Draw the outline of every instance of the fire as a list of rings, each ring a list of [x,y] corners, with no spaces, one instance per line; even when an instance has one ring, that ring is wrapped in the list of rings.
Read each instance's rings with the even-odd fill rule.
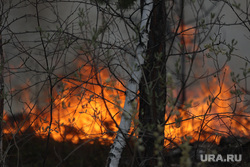
[[[104,69],[100,71],[93,70],[92,67],[84,67],[75,75],[74,79],[63,80],[62,83],[54,94],[54,98],[52,114],[52,122],[50,126],[50,112],[47,107],[43,110],[36,108],[35,105],[29,102],[30,109],[26,117],[18,126],[10,125],[4,129],[4,133],[14,133],[23,132],[31,127],[35,131],[35,135],[46,138],[50,128],[51,137],[57,141],[70,141],[77,144],[80,140],[93,139],[97,139],[102,143],[110,143],[114,140],[115,133],[118,129],[120,118],[125,99],[124,88],[120,83],[111,79],[108,71]],[[192,136],[192,141],[206,141],[219,143],[221,137],[232,135],[249,137],[250,121],[250,115],[238,110],[239,106],[236,95],[232,93],[233,87],[228,86],[229,80],[218,82],[218,77],[213,77],[208,84],[202,83],[199,88],[196,85],[195,89],[187,89],[187,103],[181,107],[167,108],[167,111],[173,110],[172,114],[165,127],[165,136],[168,140],[164,143],[168,145],[170,140],[177,143],[181,143],[181,138],[185,136]],[[5,114],[4,120],[8,122],[8,118]],[[225,73],[229,73],[229,67],[227,69]],[[166,118],[170,115],[168,111]],[[235,105],[238,105],[236,110]]]
[[[195,90],[190,89],[187,91],[188,103],[184,105],[179,108],[176,107],[172,108],[173,112],[165,128],[165,134],[166,138],[175,142],[180,143],[183,137],[188,136],[192,137],[192,142],[197,141],[205,141],[214,142],[218,144],[222,136],[229,136],[231,135],[243,137],[250,137],[250,114],[243,111],[246,108],[240,103],[240,97],[237,97],[234,90],[234,86],[230,86],[227,84],[231,82],[229,80],[230,76],[226,76],[224,81],[219,82],[217,77],[213,77],[208,84],[202,83],[200,87],[195,87]],[[228,66],[225,70],[225,73],[230,73]],[[166,141],[166,144],[169,144],[169,141]],[[168,113],[166,119],[169,115]]]
[[[25,120],[22,125],[18,125],[22,128],[17,130],[17,127],[13,125],[9,125],[4,131],[4,133],[15,133],[19,131],[24,131],[29,128],[33,128],[35,135],[45,138],[47,137],[49,131],[53,139],[57,141],[71,141],[78,144],[79,140],[92,139],[96,138],[103,143],[112,141],[115,133],[118,129],[116,125],[119,125],[120,119],[120,111],[122,108],[125,98],[123,91],[124,89],[122,85],[110,78],[107,68],[100,71],[95,71],[91,66],[85,66],[78,71],[72,79],[63,79],[61,85],[57,87],[53,97],[52,121],[50,126],[50,119],[51,117],[49,107],[42,110],[35,107],[36,106],[29,101],[29,106],[34,106],[34,108],[28,112],[27,116],[28,120]],[[5,116],[6,123],[8,121],[7,115]],[[25,99],[29,99],[28,94]]]
[[[37,136],[46,138],[49,132],[52,138],[57,141],[70,141],[77,144],[80,140],[93,139],[97,139],[103,143],[111,143],[118,129],[121,114],[125,99],[125,89],[121,83],[111,78],[107,69],[95,68],[92,66],[79,66],[79,69],[72,78],[65,79],[53,89],[52,106],[50,105],[42,109],[37,107],[32,101],[27,102],[25,117],[19,124],[12,123],[7,115],[4,116],[5,124],[4,134],[14,134],[21,133],[31,128]],[[234,87],[228,85],[230,76],[216,76],[211,79],[209,83],[201,83],[201,85],[185,90],[188,98],[185,104],[179,108],[175,106],[166,107],[168,111],[166,115],[166,119],[170,116],[169,120],[166,124],[165,128],[166,146],[172,141],[176,143],[180,143],[183,136],[192,136],[192,141],[206,141],[219,143],[221,137],[231,135],[244,136],[249,137],[250,123],[249,114],[243,112],[244,108],[238,104],[240,99],[234,92]],[[186,50],[198,49],[191,44],[192,40],[191,36],[196,32],[187,25],[185,33],[182,34],[185,40]],[[225,74],[230,74],[229,69],[227,66]],[[30,99],[28,94],[24,94],[26,99]],[[225,80],[218,82],[219,78],[225,78]]]
[[[172,141],[176,143],[181,143],[183,137],[188,136],[192,137],[192,142],[197,141],[206,141],[219,143],[222,136],[231,136],[250,137],[250,114],[244,111],[247,107],[243,103],[244,96],[241,93],[240,89],[236,89],[237,86],[231,81],[230,72],[231,72],[229,67],[225,66],[221,75],[208,78],[206,82],[201,82],[199,86],[197,85],[193,88],[189,88],[186,90],[186,104],[182,104],[182,106],[177,107],[175,106],[167,107],[167,113],[166,118],[170,118],[165,127],[165,136],[166,138],[165,145],[168,145]],[[181,24],[180,28],[178,32],[180,35],[182,48],[181,52],[190,52],[197,51],[198,47],[195,43],[194,38],[197,30],[188,25]],[[170,116],[169,111],[172,111]]]
[[[116,124],[119,125],[120,119],[119,111],[123,105],[124,98],[124,94],[119,91],[112,90],[114,88],[122,90],[123,89],[122,85],[117,82],[110,80],[107,70],[103,70],[99,73],[95,73],[91,67],[87,68],[85,67],[77,74],[80,81],[75,81],[69,80],[63,81],[62,89],[58,96],[55,100],[55,107],[53,113],[54,120],[51,134],[54,139],[58,141],[62,141],[63,139],[70,140],[76,144],[81,138],[81,140],[93,138],[98,138],[101,142],[105,139],[112,140],[114,133],[117,129]],[[48,126],[48,122],[39,122],[42,126],[42,132],[40,128],[37,133],[39,134],[43,134],[43,128]],[[86,78],[86,83],[84,83],[83,78]],[[94,77],[88,81],[90,77]],[[77,132],[74,135],[74,130]],[[114,120],[116,123],[115,125]]]
[[[194,44],[194,37],[196,33],[196,29],[189,25],[186,25],[182,23],[178,30],[178,34],[180,34],[180,38],[181,50],[182,48],[184,52],[185,51],[192,53],[190,52],[195,51],[198,49],[197,45]]]

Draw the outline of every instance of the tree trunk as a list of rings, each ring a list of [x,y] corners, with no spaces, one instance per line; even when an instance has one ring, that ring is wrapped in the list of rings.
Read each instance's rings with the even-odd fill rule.
[[[164,123],[165,117],[166,95],[166,57],[165,50],[166,20],[166,9],[164,0],[154,0],[153,12],[150,25],[149,40],[147,49],[147,53],[143,67],[144,76],[141,80],[140,85],[140,106],[139,117],[141,124],[140,138],[142,138],[142,145],[144,149],[139,150],[139,154],[141,166],[151,167],[152,166],[162,166],[163,162],[160,157],[160,153],[163,148],[164,142]]]
[[[153,4],[152,0],[145,0],[145,5],[143,5],[142,15],[140,29],[140,33],[139,35],[140,37],[138,45],[137,44],[136,56],[132,62],[135,63],[130,65],[131,69],[131,78],[128,83],[126,93],[126,97],[124,107],[124,109],[119,127],[119,130],[112,146],[108,157],[106,166],[109,167],[118,167],[120,158],[121,158],[121,154],[126,144],[126,138],[130,128],[131,124],[131,117],[133,110],[133,106],[132,102],[136,99],[138,90],[139,90],[139,83],[142,76],[142,71],[141,67],[144,63],[144,59],[147,46],[148,38],[148,22],[149,22]]]
[[[3,48],[2,44],[3,46],[2,39],[2,33],[0,29],[0,166],[4,166],[3,149],[3,135],[2,128],[3,130],[2,124],[4,108],[4,76],[3,78],[4,70],[4,61]],[[2,22],[1,18],[0,19],[0,28],[2,24]],[[2,17],[1,15],[0,18],[1,16]]]

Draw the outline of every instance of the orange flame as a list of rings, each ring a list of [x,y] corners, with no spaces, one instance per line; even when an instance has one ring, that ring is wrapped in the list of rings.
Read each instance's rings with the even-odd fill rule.
[[[124,104],[125,99],[124,88],[120,83],[110,78],[109,72],[105,69],[99,70],[89,66],[79,67],[79,70],[72,79],[63,79],[61,84],[53,93],[53,109],[49,111],[48,107],[42,110],[37,108],[32,102],[28,102],[27,112],[27,116],[18,126],[13,124],[7,124],[4,133],[6,134],[23,132],[31,127],[35,131],[35,135],[45,138],[49,131],[53,139],[60,141],[71,141],[76,144],[81,140],[96,138],[103,143],[108,142],[112,142],[117,130],[120,120],[120,114]],[[213,78],[209,84],[201,84],[199,91],[196,86],[195,90],[188,89],[187,95],[189,103],[180,108],[172,107],[167,107],[167,111],[173,110],[170,118],[165,127],[165,136],[168,140],[165,144],[169,144],[169,141],[180,143],[183,136],[192,136],[192,141],[207,141],[219,143],[221,136],[233,135],[244,136],[249,137],[250,122],[249,118],[249,114],[234,110],[238,97],[231,93],[232,88],[228,85],[229,81],[219,82],[217,78]],[[189,45],[192,41],[191,37],[187,37],[185,43]],[[189,28],[186,33],[194,34],[194,30]],[[8,123],[10,121],[6,114],[4,120]],[[51,111],[52,113],[52,121],[50,126]],[[170,116],[168,112],[166,118]],[[27,99],[29,96],[27,93]]]
[[[34,107],[28,115],[27,119],[20,123],[19,128],[16,126],[10,126],[4,130],[4,133],[17,133],[19,130],[23,132],[30,127],[35,130],[35,135],[46,138],[49,130],[53,139],[57,141],[70,141],[76,144],[81,140],[96,138],[102,143],[111,143],[119,126],[121,109],[124,104],[125,98],[123,85],[111,79],[107,70],[103,70],[97,73],[93,72],[91,67],[84,67],[79,72],[74,80],[63,80],[62,85],[58,88],[59,90],[54,97],[52,123],[50,128],[50,112],[46,110],[42,111]],[[236,135],[249,137],[250,121],[250,115],[241,111],[234,111],[235,104],[238,104],[237,99],[234,94],[230,93],[231,87],[228,86],[229,81],[218,82],[218,78],[214,77],[209,84],[201,84],[199,91],[195,86],[195,90],[188,89],[187,96],[190,98],[186,99],[189,103],[179,108],[167,108],[167,111],[173,110],[172,114],[165,127],[165,136],[168,140],[164,143],[168,145],[170,140],[176,143],[180,143],[183,136],[192,136],[192,141],[206,141],[219,143],[221,136]],[[4,120],[8,122],[8,118],[5,114]],[[36,106],[30,102],[30,106]],[[166,118],[170,115],[167,113]]]
[[[244,112],[245,107],[239,101],[239,97],[236,96],[233,90],[234,86],[233,88],[226,84],[230,83],[229,77],[225,77],[225,81],[221,81],[219,82],[217,77],[215,77],[207,84],[201,84],[200,89],[196,86],[194,91],[189,89],[187,93],[187,97],[190,97],[186,100],[189,102],[180,108],[168,108],[168,110],[173,110],[170,118],[165,128],[165,136],[171,141],[178,143],[180,143],[183,137],[188,136],[192,137],[192,141],[205,141],[214,142],[218,144],[222,136],[229,136],[231,135],[243,137],[250,137],[250,114]],[[229,72],[228,66],[225,71]],[[166,141],[166,144],[169,144],[169,141]],[[238,110],[240,107],[240,111]],[[168,114],[166,117],[170,115]]]
[[[74,79],[63,80],[61,85],[57,88],[57,92],[55,92],[53,98],[52,121],[50,126],[50,111],[46,109],[42,111],[34,107],[28,114],[29,119],[24,122],[23,125],[18,125],[22,128],[18,130],[16,126],[10,126],[4,130],[4,133],[12,133],[16,131],[24,131],[31,126],[35,130],[35,134],[44,138],[47,137],[49,131],[53,139],[59,141],[71,141],[76,144],[80,140],[96,138],[103,143],[108,140],[113,140],[114,135],[117,130],[117,125],[119,125],[120,119],[120,111],[123,105],[125,98],[123,91],[124,89],[122,85],[110,78],[107,69],[104,69],[98,73],[91,67],[86,66],[74,74],[75,75]],[[29,106],[36,106],[29,101]],[[5,116],[6,123],[8,121],[7,115]],[[26,99],[29,99],[27,94]]]

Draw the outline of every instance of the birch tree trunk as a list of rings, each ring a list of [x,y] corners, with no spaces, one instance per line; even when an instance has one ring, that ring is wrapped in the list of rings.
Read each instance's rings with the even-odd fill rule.
[[[121,119],[118,132],[110,151],[106,166],[109,167],[118,167],[122,152],[126,144],[126,138],[130,128],[131,124],[131,117],[132,113],[131,113],[133,109],[132,102],[136,99],[138,90],[139,90],[139,83],[141,79],[142,75],[142,71],[141,67],[144,63],[144,59],[147,47],[148,37],[148,24],[150,20],[150,16],[153,6],[153,0],[145,0],[145,1],[142,7],[142,14],[140,26],[140,37],[138,45],[137,44],[136,56],[132,62],[135,64],[131,64],[131,78],[128,83],[126,92],[126,96],[123,113]]]

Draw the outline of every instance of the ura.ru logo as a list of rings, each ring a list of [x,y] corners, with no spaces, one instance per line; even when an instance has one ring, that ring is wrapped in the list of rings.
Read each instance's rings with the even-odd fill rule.
[[[221,154],[201,154],[200,156],[200,160],[203,162],[241,162],[242,160],[242,154],[228,154],[223,157]]]

